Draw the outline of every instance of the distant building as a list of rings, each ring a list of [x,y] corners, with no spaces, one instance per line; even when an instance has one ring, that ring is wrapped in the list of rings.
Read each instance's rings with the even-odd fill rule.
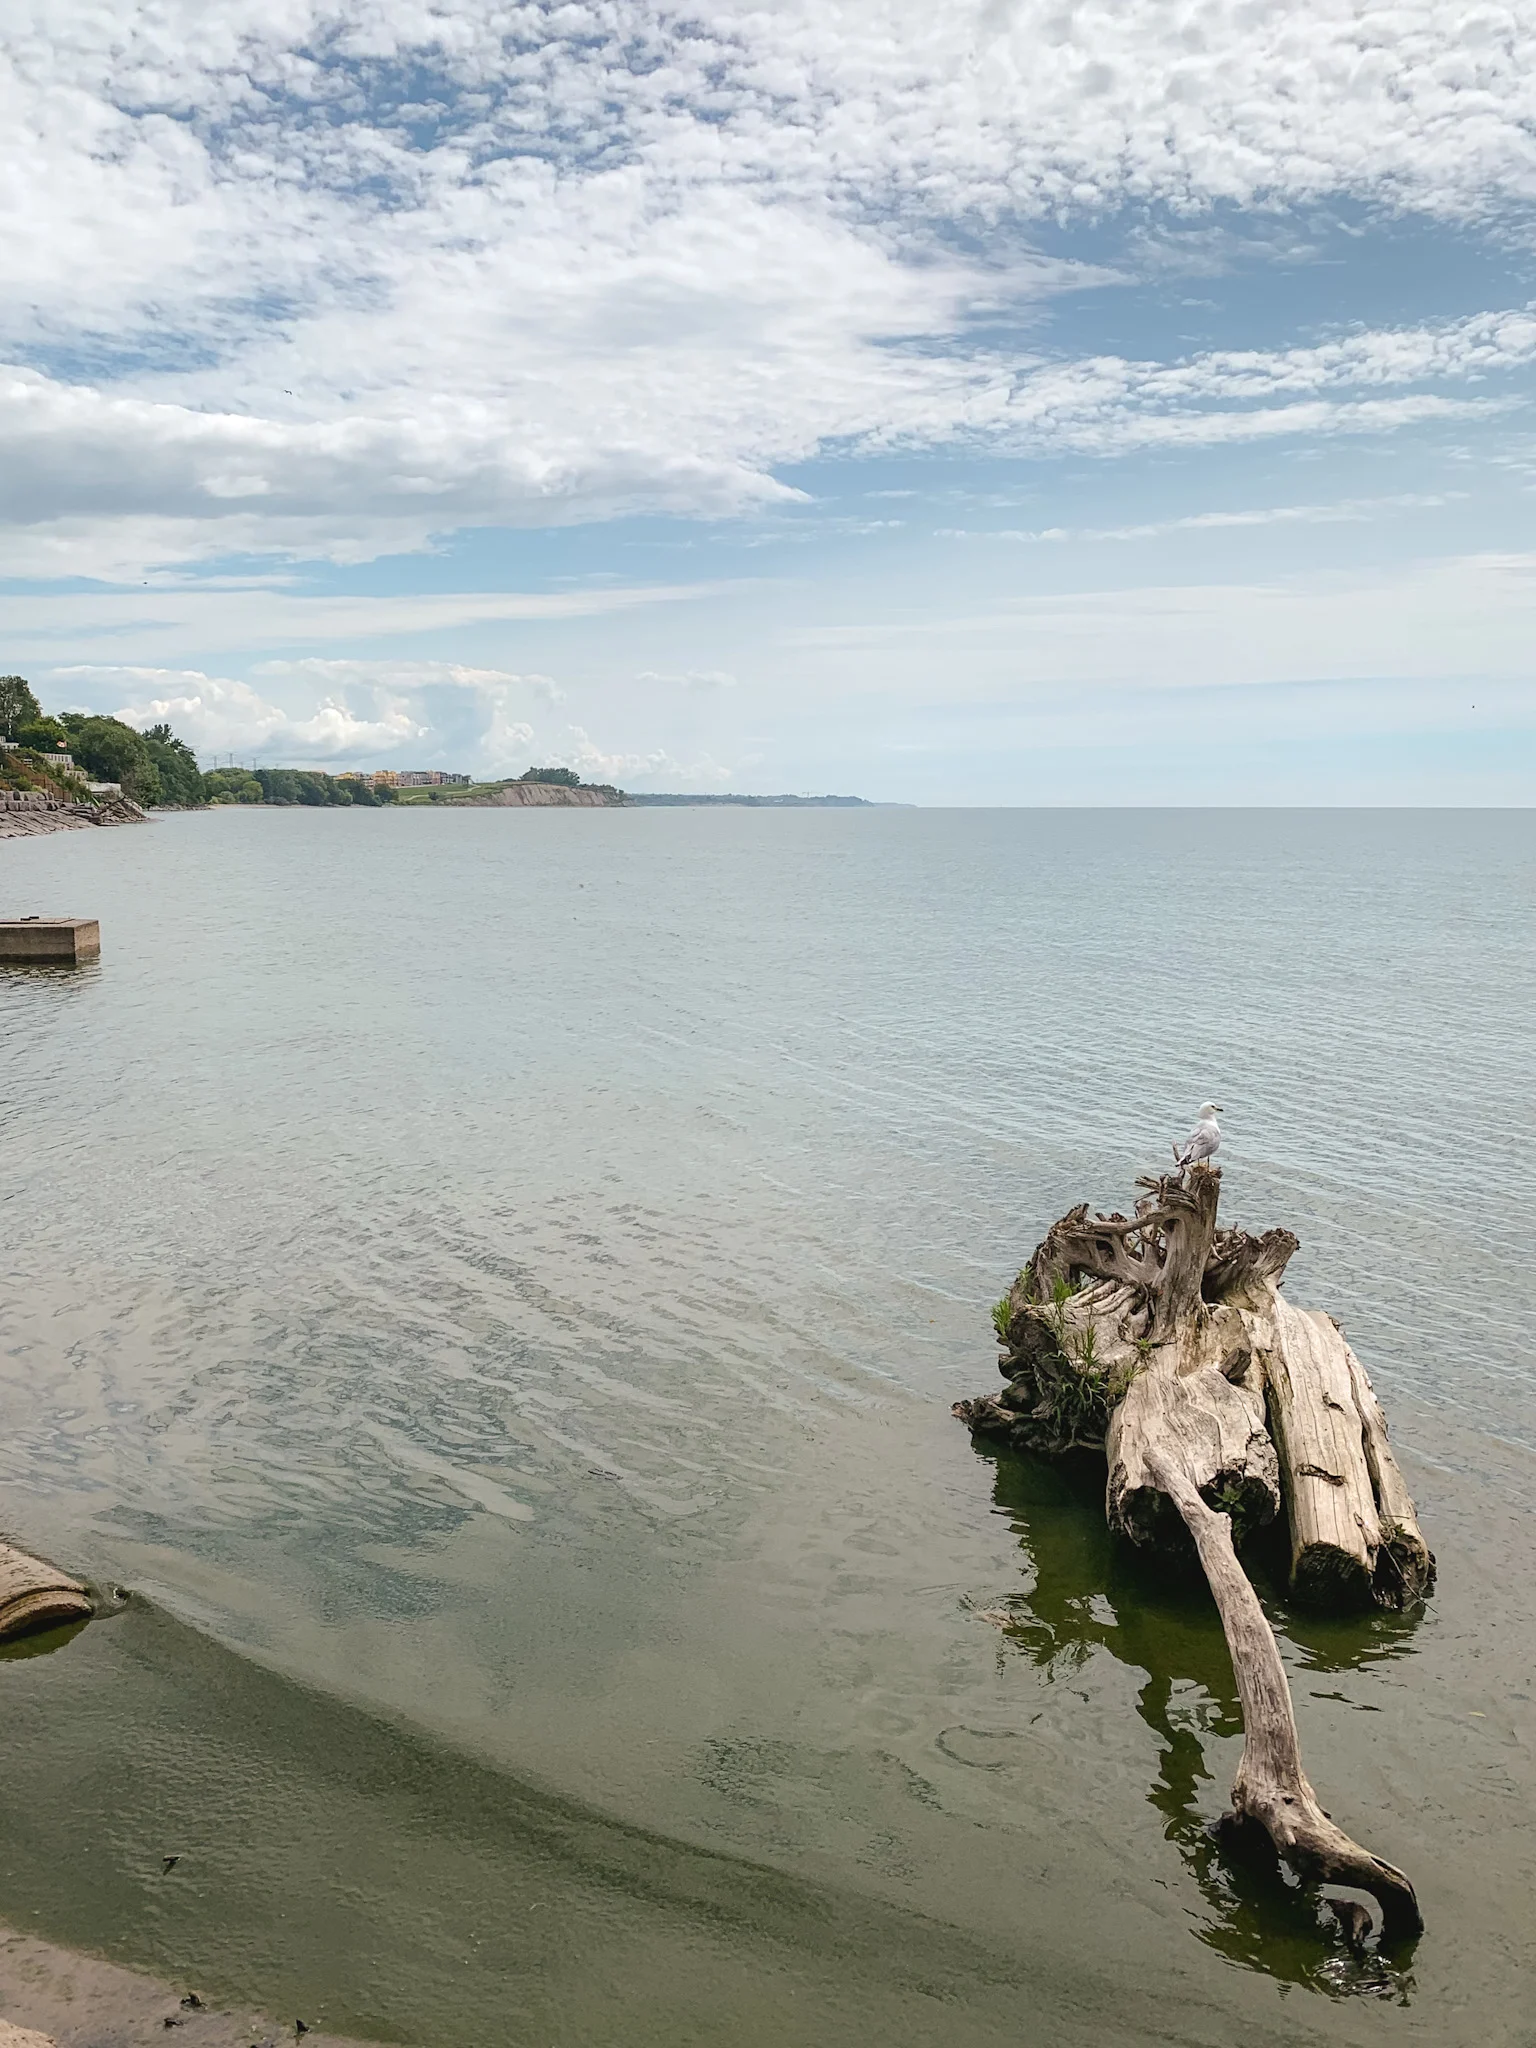
[[[397,787],[401,779],[397,772],[386,769],[381,769],[373,772],[370,779],[375,787],[382,786]]]
[[[394,778],[400,787],[469,786],[472,778],[468,775],[451,773],[438,770],[402,771]]]

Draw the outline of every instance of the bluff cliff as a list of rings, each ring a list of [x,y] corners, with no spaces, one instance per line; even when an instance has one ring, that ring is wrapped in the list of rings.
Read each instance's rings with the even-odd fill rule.
[[[590,786],[573,787],[554,783],[518,781],[506,784],[495,793],[456,800],[461,807],[550,806],[610,807],[620,805],[626,800],[621,793]]]

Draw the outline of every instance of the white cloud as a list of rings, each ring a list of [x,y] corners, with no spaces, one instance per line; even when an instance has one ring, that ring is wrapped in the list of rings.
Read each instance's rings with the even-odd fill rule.
[[[377,692],[374,717],[363,716],[333,695],[326,695],[305,715],[295,716],[237,679],[208,676],[200,671],[111,666],[77,665],[53,671],[55,686],[81,685],[126,694],[126,700],[112,705],[112,715],[141,728],[164,720],[199,753],[237,752],[247,758],[255,756],[353,760],[364,754],[389,754],[425,738],[428,729],[413,718],[404,703]]]
[[[345,561],[428,544],[434,534],[465,525],[541,523],[640,510],[734,512],[796,497],[766,473],[769,463],[807,455],[829,434],[873,447],[970,441],[1017,453],[1072,449],[1103,456],[1139,447],[1205,446],[1334,433],[1385,433],[1428,422],[1487,417],[1511,399],[1417,390],[1359,397],[1429,380],[1467,383],[1536,360],[1536,318],[1508,312],[1408,331],[1363,333],[1308,349],[1206,353],[1169,365],[1104,356],[1066,365],[885,351],[868,377],[832,360],[806,369],[800,407],[709,420],[707,388],[659,389],[651,409],[661,447],[614,448],[618,426],[597,416],[616,403],[611,387],[598,404],[582,387],[566,389],[558,431],[572,444],[587,443],[580,458],[553,465],[528,432],[485,417],[491,402],[444,401],[431,421],[343,413],[319,423],[291,424],[66,386],[27,370],[0,374],[0,523],[19,535],[11,571],[87,572],[103,549],[120,574],[138,567],[126,534],[164,561],[264,551]],[[512,413],[533,403],[520,389],[503,390],[498,403]],[[235,459],[246,503],[229,512]]]
[[[56,661],[63,617],[75,651],[94,649],[118,659],[141,651],[149,657],[178,653],[199,657],[211,646],[250,652],[265,646],[378,640],[387,636],[446,635],[473,628],[574,621],[727,594],[741,586],[729,583],[585,588],[555,592],[404,592],[396,594],[319,595],[252,582],[190,579],[151,583],[140,589],[54,593],[0,591],[0,624],[11,659],[51,666]],[[536,692],[551,681],[528,679]]]
[[[648,670],[640,671],[635,678],[640,682],[682,686],[690,690],[704,692],[735,687],[737,679],[731,672],[718,669],[689,669],[682,671],[666,671]]]
[[[937,538],[1031,544],[1143,540],[1177,532],[1251,528],[1278,525],[1349,524],[1366,523],[1383,511],[1435,509],[1443,506],[1461,493],[1402,493],[1332,502],[1211,511],[1157,521],[1113,527],[985,528],[936,528]]]
[[[611,780],[620,775],[677,775],[687,782],[727,780],[730,772],[709,763],[679,765],[664,749],[636,752],[605,751],[575,725],[541,743],[535,725],[518,713],[531,698],[547,702],[550,677],[430,660],[358,660],[309,657],[256,664],[253,683],[194,670],[83,663],[52,670],[48,695],[58,701],[81,700],[141,728],[165,720],[206,760],[223,755],[270,764],[358,764],[405,759],[473,767],[486,776],[515,773],[534,763],[572,766],[590,779]]]
[[[1536,630],[1536,555],[1471,554],[1463,556],[1265,575],[1263,569],[1231,582],[1189,581],[1051,590],[1012,597],[970,612],[953,605],[843,625],[803,627],[784,635],[784,645],[801,662],[818,655],[828,674],[859,664],[904,679],[905,691],[928,705],[944,694],[933,678],[960,671],[973,695],[1002,699],[1038,687],[1224,687],[1241,684],[1395,678],[1442,679],[1473,673],[1509,682],[1531,707],[1530,652]]]
[[[588,781],[642,784],[661,782],[688,787],[725,787],[732,781],[734,771],[705,755],[683,762],[663,748],[632,752],[606,751],[595,744],[582,727],[573,726],[541,756],[539,765],[570,767]]]
[[[0,60],[2,331],[21,366],[0,377],[0,516],[13,573],[146,573],[149,564],[258,551],[351,562],[469,526],[546,524],[639,510],[726,514],[785,500],[774,470],[827,444],[926,446],[970,439],[1012,449],[1198,445],[1299,434],[1382,432],[1466,413],[1503,395],[1421,388],[1491,379],[1532,360],[1531,315],[1518,311],[1274,352],[1208,352],[1163,365],[1107,356],[1069,364],[973,342],[979,323],[1020,331],[1039,298],[1102,274],[1029,254],[1017,222],[1098,218],[1126,204],[1192,215],[1219,202],[1281,207],[1336,194],[1463,219],[1525,204],[1536,189],[1536,18],[1496,5],[1459,15],[1430,0],[1363,9],[1341,1],[1061,6],[1058,0],[852,0],[844,7],[721,0],[704,14],[659,0],[507,7],[504,0],[171,0],[125,13],[69,0],[18,0]]]
[[[257,677],[297,681],[331,687],[360,687],[400,691],[445,688],[492,696],[523,688],[550,702],[562,696],[552,678],[538,672],[522,673],[439,660],[402,658],[334,658],[311,656],[293,659],[269,660],[257,663],[252,671]]]

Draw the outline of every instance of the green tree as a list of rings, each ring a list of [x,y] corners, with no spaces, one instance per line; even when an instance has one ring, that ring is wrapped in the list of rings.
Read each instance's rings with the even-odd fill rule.
[[[70,742],[69,734],[61,722],[55,719],[39,716],[17,726],[11,736],[18,745],[43,754],[69,750]]]
[[[150,758],[160,779],[162,802],[186,808],[204,803],[203,781],[195,756],[188,745],[174,735],[168,724],[160,723],[150,728],[142,735]]]
[[[85,717],[76,726],[73,717],[66,717],[65,723],[72,727],[71,740],[75,760],[91,775],[101,780],[120,782],[125,794],[142,804],[156,804],[162,796],[161,778],[143,735],[118,720],[107,717]]]
[[[552,784],[568,787],[581,787],[580,775],[565,767],[531,768],[518,778],[521,782]]]
[[[16,738],[16,727],[38,720],[42,716],[40,706],[26,679],[18,675],[0,676],[0,736]]]
[[[232,768],[211,771],[202,777],[203,801],[219,803],[261,804],[264,800],[263,786],[256,776],[243,769]]]
[[[27,680],[19,675],[2,675],[0,679],[0,737],[15,739],[18,726],[36,721],[42,717],[41,707]]]

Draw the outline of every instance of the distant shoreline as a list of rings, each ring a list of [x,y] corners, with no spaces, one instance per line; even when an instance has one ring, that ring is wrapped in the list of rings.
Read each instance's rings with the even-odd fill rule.
[[[628,805],[656,807],[702,806],[875,808],[884,807],[862,797],[837,795],[806,796],[789,794],[759,795],[728,793],[642,793],[624,792],[623,801]]]
[[[502,785],[475,786],[463,791],[433,786],[411,788],[396,795],[389,809],[547,808],[663,808],[686,807],[807,808],[915,808],[911,805],[887,804],[855,796],[721,793],[663,793],[616,791],[592,785],[573,786],[514,782]],[[207,808],[311,808],[292,801],[214,805]]]
[[[914,808],[847,796],[653,793],[601,793],[589,787],[511,786],[512,792],[446,797],[435,792],[430,800],[425,790],[381,809],[587,808]],[[0,841],[102,825],[149,821],[169,815],[202,815],[225,810],[317,808],[303,803],[279,802],[156,807],[147,813],[123,804],[120,812],[94,816],[66,808],[0,812]]]

